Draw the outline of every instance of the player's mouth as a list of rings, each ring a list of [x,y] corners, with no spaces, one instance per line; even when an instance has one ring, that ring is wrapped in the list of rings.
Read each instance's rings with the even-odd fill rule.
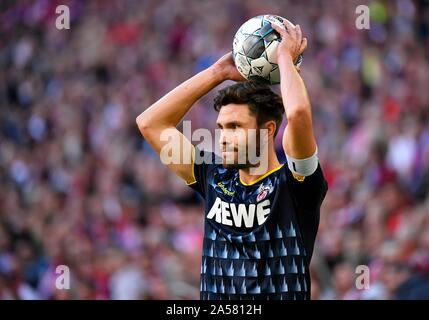
[[[225,155],[229,153],[237,153],[238,151],[238,149],[236,148],[222,148],[222,155]]]
[[[236,153],[236,151],[234,150],[231,150],[227,151],[222,151],[222,155],[228,155],[226,154]]]

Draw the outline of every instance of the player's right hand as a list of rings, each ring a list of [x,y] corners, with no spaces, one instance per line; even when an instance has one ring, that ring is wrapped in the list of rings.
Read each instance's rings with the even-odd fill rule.
[[[284,24],[285,29],[273,23],[270,25],[281,35],[281,40],[278,46],[277,51],[278,61],[285,55],[290,56],[293,62],[296,61],[300,54],[302,54],[307,47],[307,38],[303,37],[301,29],[299,25],[294,26],[293,24],[286,20],[285,19]]]
[[[223,78],[223,80],[244,81],[245,79],[239,72],[236,67],[233,59],[232,52],[229,52],[220,58],[213,66],[219,71]]]

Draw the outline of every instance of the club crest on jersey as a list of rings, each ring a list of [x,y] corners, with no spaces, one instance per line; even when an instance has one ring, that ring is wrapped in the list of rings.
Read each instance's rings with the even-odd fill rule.
[[[267,186],[261,185],[258,190],[258,194],[256,200],[258,202],[264,199],[266,199],[265,198],[271,190],[271,187]]]

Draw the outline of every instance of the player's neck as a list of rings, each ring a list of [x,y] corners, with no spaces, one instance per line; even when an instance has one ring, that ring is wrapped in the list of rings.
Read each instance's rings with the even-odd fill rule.
[[[239,176],[241,181],[246,184],[250,184],[258,179],[267,173],[279,167],[280,165],[275,151],[273,146],[270,146],[268,152],[268,165],[262,163],[258,165],[261,166],[261,170],[258,170],[258,174],[252,174],[257,167],[249,168],[240,169],[239,172]],[[265,157],[260,157],[263,158]]]

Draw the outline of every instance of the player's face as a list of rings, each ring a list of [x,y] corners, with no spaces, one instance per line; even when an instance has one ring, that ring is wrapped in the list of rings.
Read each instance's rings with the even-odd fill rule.
[[[217,124],[221,132],[219,142],[223,160],[224,167],[229,168],[246,168],[251,166],[249,159],[249,152],[250,148],[255,148],[257,156],[259,153],[259,132],[257,124],[257,120],[255,116],[251,114],[247,104],[229,104],[221,107],[217,120]]]

